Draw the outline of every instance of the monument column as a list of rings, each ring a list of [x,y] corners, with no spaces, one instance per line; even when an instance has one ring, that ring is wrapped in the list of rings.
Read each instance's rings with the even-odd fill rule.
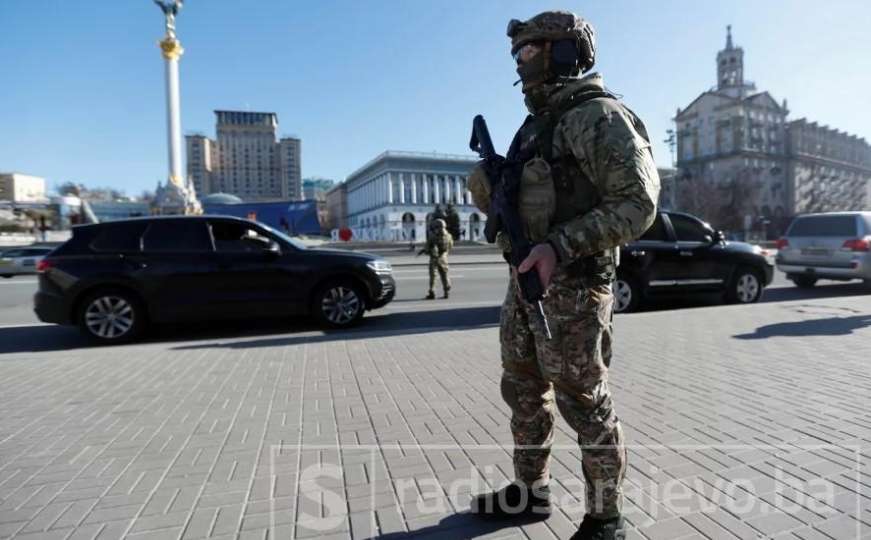
[[[159,44],[165,64],[165,81],[167,116],[168,176],[167,188],[164,192],[162,200],[155,201],[158,212],[193,214],[201,214],[202,210],[191,183],[186,180],[182,167],[182,140],[180,114],[179,61],[184,51],[175,33],[175,19],[183,4],[183,0],[154,0],[164,13],[166,34]]]

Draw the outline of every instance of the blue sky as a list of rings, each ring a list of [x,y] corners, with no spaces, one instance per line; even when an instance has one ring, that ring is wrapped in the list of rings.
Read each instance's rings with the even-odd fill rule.
[[[214,109],[234,109],[278,112],[281,133],[303,138],[302,175],[341,179],[385,149],[466,153],[472,115],[484,113],[498,148],[503,151],[525,113],[504,31],[509,18],[527,18],[547,8],[573,9],[596,25],[599,35],[599,55],[596,69],[645,121],[654,140],[657,162],[667,166],[671,156],[662,141],[676,111],[715,83],[715,53],[725,44],[725,26],[732,23],[735,42],[745,49],[745,76],[779,100],[788,99],[792,119],[804,117],[871,139],[871,4],[866,0],[763,0],[701,1],[599,0],[586,2],[498,0],[308,0],[187,0],[176,25],[186,52],[181,62],[182,123],[184,131],[214,134]],[[163,33],[162,13],[150,0],[0,0],[0,168],[45,176],[52,184],[72,180],[95,186],[114,186],[136,194],[166,178],[166,157],[163,66],[156,43]]]

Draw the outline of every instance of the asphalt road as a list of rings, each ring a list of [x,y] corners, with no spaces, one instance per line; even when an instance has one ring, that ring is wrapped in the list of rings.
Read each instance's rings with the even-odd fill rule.
[[[451,274],[453,287],[450,300],[441,299],[441,288],[437,283],[437,300],[423,300],[428,284],[428,272],[425,266],[397,266],[394,271],[397,282],[397,295],[394,301],[386,307],[368,314],[362,326],[366,331],[383,330],[385,334],[400,332],[406,327],[422,328],[465,328],[494,325],[498,322],[498,307],[505,293],[507,274],[504,264],[459,264],[452,267]],[[17,334],[11,330],[41,325],[32,310],[32,297],[37,285],[36,276],[19,276],[13,278],[0,280],[0,327],[7,336]],[[766,289],[762,302],[772,302],[867,294],[860,283],[822,282],[813,290],[800,290],[787,281],[782,273],[777,272],[773,283]],[[218,326],[209,325],[209,330],[230,335],[244,334],[249,332],[318,331],[305,320],[289,321],[245,321]],[[721,301],[716,295],[711,297],[663,301],[643,307],[644,311],[678,309],[716,305]],[[172,329],[172,333],[199,335],[197,324],[186,328]]]

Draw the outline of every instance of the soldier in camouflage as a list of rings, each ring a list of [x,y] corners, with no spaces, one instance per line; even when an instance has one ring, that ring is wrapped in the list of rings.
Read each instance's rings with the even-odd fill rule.
[[[525,22],[511,20],[508,32],[530,114],[517,133],[506,158],[524,163],[520,182],[519,211],[529,237],[536,245],[515,272],[536,271],[547,291],[543,303],[553,337],[548,341],[538,312],[520,297],[514,269],[501,311],[500,338],[503,373],[500,390],[512,413],[510,425],[515,444],[514,461],[516,481],[498,492],[481,495],[472,501],[472,511],[481,515],[543,517],[550,514],[548,465],[553,438],[555,408],[577,433],[582,455],[582,472],[586,482],[586,514],[574,538],[606,540],[626,536],[621,513],[623,479],[627,467],[624,437],[608,384],[608,371],[613,347],[612,292],[620,246],[640,236],[653,223],[660,184],[645,127],[639,118],[604,88],[602,76],[589,72],[595,60],[595,35],[591,24],[571,13],[551,11],[540,14]],[[473,169],[469,185],[476,205],[485,213],[489,207],[489,184],[482,166]],[[506,249],[504,238],[497,240]]]
[[[439,276],[442,284],[444,298],[448,298],[451,285],[448,275],[449,268],[448,261],[448,255],[453,247],[453,239],[451,235],[447,230],[445,221],[439,218],[434,220],[433,225],[433,233],[428,237],[426,248],[422,251],[429,255],[429,290],[425,299],[435,299],[435,292],[436,272]]]

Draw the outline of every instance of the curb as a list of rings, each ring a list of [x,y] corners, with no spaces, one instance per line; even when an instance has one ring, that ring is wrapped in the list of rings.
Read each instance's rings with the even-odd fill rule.
[[[453,262],[449,262],[449,267],[462,266],[485,265],[501,265],[508,264],[503,260],[496,261],[471,261]],[[392,268],[403,267],[413,267],[415,266],[428,267],[429,263],[425,262],[419,263],[415,262],[409,263],[391,263]]]

